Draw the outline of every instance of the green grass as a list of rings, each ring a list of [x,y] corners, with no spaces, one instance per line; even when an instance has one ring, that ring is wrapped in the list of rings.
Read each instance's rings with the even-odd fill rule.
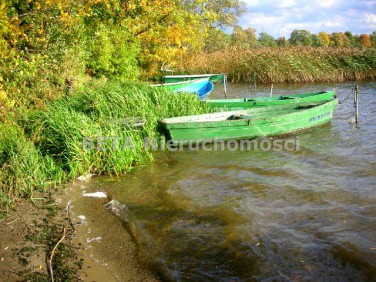
[[[247,49],[232,49],[207,53],[192,54],[182,59],[180,64],[176,69],[176,73],[227,73],[229,81],[236,82],[242,82],[249,83],[254,81],[254,73],[258,83],[301,83],[324,82],[334,82],[350,80],[376,79],[376,48],[370,48],[361,49],[355,48],[330,48],[296,47],[273,48],[263,47],[265,48]]]
[[[35,193],[44,192],[60,184],[87,173],[119,175],[130,170],[138,164],[147,163],[153,159],[152,153],[144,148],[144,138],[159,138],[157,127],[157,121],[161,118],[208,112],[205,104],[200,102],[194,94],[174,94],[162,88],[155,88],[139,83],[124,83],[111,81],[102,85],[93,83],[73,93],[69,96],[54,102],[45,109],[36,111],[20,116],[19,121],[6,124],[0,124],[0,174],[1,178],[0,195],[1,206],[7,208],[11,205],[14,198],[21,197],[32,198]],[[136,117],[146,121],[144,127],[133,127],[123,121]],[[98,142],[99,137],[110,138],[116,138],[116,149],[110,139],[101,146],[107,150],[98,149]],[[92,144],[83,140],[93,140]]]
[[[45,192],[50,188],[55,186],[60,183],[63,178],[63,171],[55,163],[50,156],[43,157],[39,150],[24,134],[22,129],[16,123],[0,124],[0,202],[1,206],[7,209],[11,204],[13,198],[22,197],[32,198],[35,192]]]

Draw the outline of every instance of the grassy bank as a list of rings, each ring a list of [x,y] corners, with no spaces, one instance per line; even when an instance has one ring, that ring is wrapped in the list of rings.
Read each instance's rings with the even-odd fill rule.
[[[363,49],[353,48],[324,48],[302,47],[270,48],[265,47],[256,49],[236,49],[236,48],[210,53],[201,53],[188,56],[182,59],[177,67],[177,73],[228,73],[229,80],[233,82],[253,82],[255,76],[258,83],[300,83],[323,82],[337,82],[349,80],[376,79],[376,48],[370,48]]]
[[[18,119],[0,124],[0,203],[3,210],[8,209],[15,198],[20,197],[32,198],[40,192],[46,192],[60,184],[87,173],[104,174],[108,173],[117,175],[130,170],[136,165],[150,161],[152,157],[150,150],[144,150],[144,138],[158,138],[157,120],[161,118],[190,114],[202,113],[206,111],[205,105],[199,102],[196,96],[191,94],[174,94],[162,88],[152,88],[146,85],[137,83],[108,82],[101,85],[97,83],[88,85],[64,98],[54,102],[43,110],[36,110],[18,115]],[[145,120],[145,125],[141,128],[132,126],[131,118],[135,117]]]

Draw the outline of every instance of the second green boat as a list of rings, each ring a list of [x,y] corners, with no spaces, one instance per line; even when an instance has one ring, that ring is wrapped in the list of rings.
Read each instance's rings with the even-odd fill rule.
[[[225,74],[194,74],[192,75],[168,75],[164,76],[164,83],[173,83],[185,81],[189,81],[199,79],[206,78],[215,83],[223,81],[224,79]]]
[[[213,108],[217,111],[227,111],[247,109],[258,107],[262,107],[266,106],[277,105],[294,104],[310,102],[329,101],[335,99],[336,95],[335,91],[326,91],[322,92],[309,93],[295,94],[267,97],[243,98],[239,99],[220,99],[206,100],[207,105]]]

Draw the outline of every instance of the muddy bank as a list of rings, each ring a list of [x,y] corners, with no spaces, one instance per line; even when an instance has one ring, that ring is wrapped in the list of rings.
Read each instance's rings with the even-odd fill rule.
[[[86,281],[159,281],[158,276],[151,272],[148,266],[138,254],[137,244],[130,234],[126,232],[127,228],[105,205],[111,200],[97,191],[87,191],[90,181],[77,181],[68,187],[63,195],[61,195],[61,201],[66,203],[70,210],[71,218],[74,223],[77,234],[73,240],[73,244],[79,247],[78,251],[79,255],[83,260],[82,268],[80,271],[80,278]]]
[[[49,281],[51,273],[48,265],[52,265],[52,274],[59,280],[69,279],[74,280],[78,279],[77,273],[82,264],[76,254],[75,247],[72,243],[71,239],[74,235],[74,227],[70,224],[66,214],[49,195],[39,195],[39,199],[32,201],[24,201],[18,202],[15,206],[0,223],[0,280],[3,281]],[[51,254],[54,246],[58,245],[51,260]],[[61,243],[57,243],[64,235],[64,238]]]
[[[50,281],[49,265],[52,251],[59,241],[64,237],[54,253],[51,262],[55,281],[159,281],[158,277],[150,271],[148,267],[137,255],[137,245],[130,235],[124,231],[125,226],[104,206],[108,198],[83,197],[86,182],[77,181],[63,191],[57,192],[52,195],[40,195],[40,199],[33,201],[20,201],[0,223],[0,281]]]

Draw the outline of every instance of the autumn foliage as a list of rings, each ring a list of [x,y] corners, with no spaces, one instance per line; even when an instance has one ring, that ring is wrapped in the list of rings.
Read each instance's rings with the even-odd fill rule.
[[[90,78],[113,78],[123,81],[138,78],[141,69],[158,71],[164,62],[174,63],[178,57],[188,51],[202,50],[209,33],[212,29],[233,25],[244,10],[244,3],[238,0],[224,1],[184,0],[79,0],[75,1],[65,0],[3,0],[0,5],[0,111],[4,115],[10,109],[21,106],[32,107],[39,107],[51,100],[68,93],[73,88],[78,87]]]
[[[289,39],[283,38],[275,39],[262,31],[258,39],[254,28],[249,27],[244,29],[236,25],[238,17],[245,11],[245,2],[237,0],[98,0],[2,0],[0,6],[0,119],[5,119],[10,110],[22,107],[31,108],[41,108],[50,101],[65,95],[92,78],[116,79],[122,81],[139,79],[139,77],[148,78],[160,72],[161,67],[167,64],[173,67],[180,65],[186,57],[203,51],[207,53],[234,48],[248,49],[252,48],[300,46],[315,47],[352,47],[367,48],[375,44],[376,34],[355,36],[349,32],[328,34],[324,32],[313,34],[305,30],[294,30]],[[233,35],[223,32],[233,26]]]

